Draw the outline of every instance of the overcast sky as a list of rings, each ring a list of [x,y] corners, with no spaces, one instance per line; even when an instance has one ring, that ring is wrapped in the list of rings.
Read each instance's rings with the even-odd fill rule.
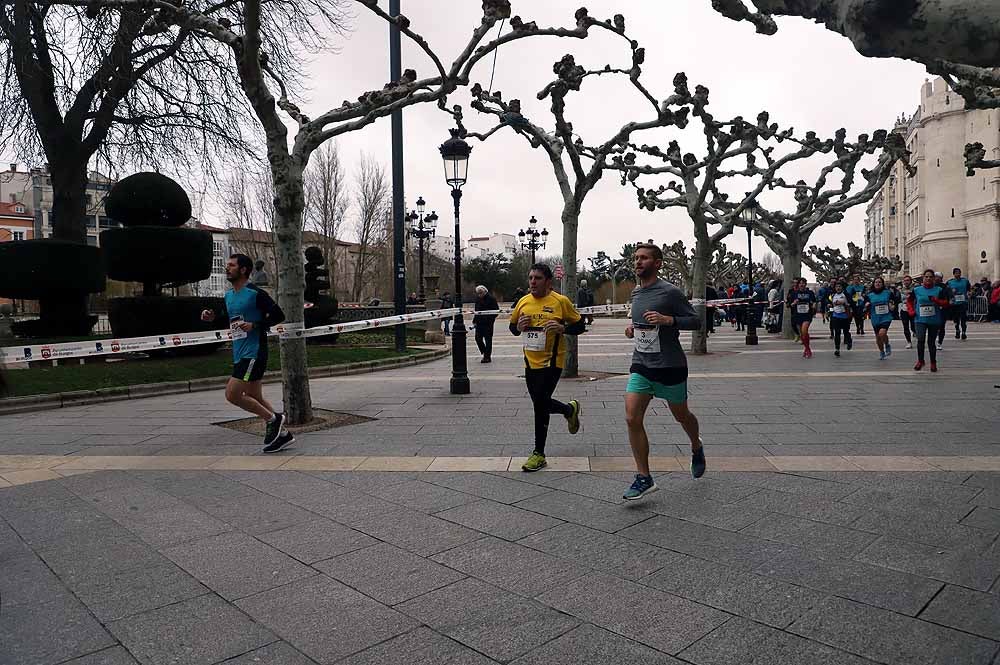
[[[712,11],[710,0],[631,1],[593,0],[586,3],[592,17],[603,19],[623,12],[628,33],[646,48],[643,82],[660,99],[670,93],[673,73],[684,70],[692,84],[701,83],[711,88],[711,111],[721,120],[739,114],[751,119],[765,108],[782,127],[793,126],[800,137],[810,128],[825,138],[844,126],[850,139],[878,128],[890,128],[900,112],[911,113],[919,102],[919,86],[927,76],[922,65],[894,59],[867,59],[858,54],[848,40],[805,20],[781,19],[777,36],[757,36],[750,24],[733,22]],[[533,214],[549,229],[550,248],[561,249],[562,237],[559,219],[562,202],[547,158],[510,131],[502,131],[483,144],[475,143],[463,199],[462,237],[518,231]],[[525,115],[541,126],[552,127],[546,103],[536,101],[535,94],[553,78],[551,65],[568,51],[589,68],[629,65],[629,51],[621,39],[595,30],[589,39],[530,38],[505,46],[499,51],[493,87],[523,101]],[[580,261],[602,249],[616,254],[622,243],[650,237],[661,243],[682,239],[690,246],[693,238],[687,217],[680,211],[645,212],[638,208],[634,191],[623,186],[609,173],[586,200],[579,227]],[[388,37],[385,23],[357,8],[350,35],[338,42],[338,52],[319,56],[308,66],[314,83],[307,106],[314,116],[388,80]],[[431,104],[407,108],[404,114],[405,187],[408,207],[420,195],[450,224],[450,198],[437,147],[447,136],[450,118]],[[605,140],[624,122],[651,114],[645,102],[622,79],[591,80],[566,103],[575,128],[589,144]],[[447,64],[462,47],[482,14],[479,0],[402,0],[403,12]],[[390,121],[386,119],[337,140],[342,157],[351,169],[362,152],[369,152],[390,167]],[[577,2],[513,0],[514,13],[543,25],[572,25]],[[848,241],[863,244],[864,211],[858,207],[841,224],[819,230],[812,242],[845,247]],[[420,76],[433,74],[432,66],[418,49],[404,39],[403,68],[415,68]],[[468,108],[469,92],[460,89],[449,100],[466,106],[466,125],[479,129],[489,127],[489,119]],[[479,64],[473,78],[489,86],[491,58]],[[746,235],[739,229],[729,247],[745,253]],[[767,249],[760,238],[754,238],[755,258]],[[692,137],[689,150],[697,150],[703,140]],[[794,175],[815,177],[811,168]],[[651,134],[642,136],[641,141],[657,141]],[[446,223],[441,233],[451,235]]]

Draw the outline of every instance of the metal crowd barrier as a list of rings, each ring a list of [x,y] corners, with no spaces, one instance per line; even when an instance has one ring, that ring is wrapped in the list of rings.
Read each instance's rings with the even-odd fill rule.
[[[969,320],[980,322],[984,322],[988,321],[989,313],[989,299],[985,296],[976,296],[969,298],[967,314]]]

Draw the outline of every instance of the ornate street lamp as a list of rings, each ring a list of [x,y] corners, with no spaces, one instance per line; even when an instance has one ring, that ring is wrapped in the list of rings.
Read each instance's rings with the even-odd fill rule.
[[[435,211],[424,217],[425,202],[420,196],[416,202],[417,210],[409,213],[406,218],[409,225],[408,232],[410,236],[418,238],[419,267],[418,300],[421,304],[425,301],[424,270],[424,240],[434,236],[438,219]]]
[[[459,312],[455,315],[452,327],[452,345],[453,367],[450,388],[451,394],[469,394],[470,384],[467,371],[466,352],[466,339],[467,335],[461,310],[462,300],[460,205],[462,194],[461,187],[467,182],[468,162],[472,147],[459,136],[460,130],[450,129],[451,138],[444,142],[439,149],[443,160],[446,182],[452,189],[452,196],[454,203],[455,237],[454,257],[455,283],[455,299]]]
[[[536,250],[544,248],[546,244],[548,233],[547,229],[543,228],[540,232],[537,229],[538,220],[533,216],[529,220],[527,232],[523,228],[518,233],[521,249],[531,251],[531,262],[533,266],[536,261]]]
[[[747,282],[750,290],[751,299],[754,295],[753,268],[751,242],[754,225],[757,219],[758,210],[756,202],[750,202],[741,213],[741,217],[747,229],[748,241],[748,254]],[[745,345],[758,345],[758,338],[756,328],[756,314],[757,304],[752,300],[746,307],[746,328]]]

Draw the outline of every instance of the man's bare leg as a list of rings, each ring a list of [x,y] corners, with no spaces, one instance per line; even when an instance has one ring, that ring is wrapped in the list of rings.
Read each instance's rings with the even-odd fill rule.
[[[271,414],[276,413],[276,411],[269,401],[263,396],[263,381],[254,381],[246,383],[245,393],[254,399],[266,408]]]
[[[626,420],[630,445],[638,473],[644,476],[650,476],[649,461],[649,442],[644,426],[644,415],[653,396],[647,394],[633,393],[626,393],[625,398]]]
[[[668,402],[668,406],[675,419],[682,427],[688,436],[691,443],[692,452],[696,452],[701,446],[699,424],[698,420],[688,407],[687,401],[676,404]]]
[[[227,401],[236,406],[246,411],[254,414],[268,421],[273,417],[274,412],[262,403],[250,393],[250,387],[252,383],[239,380],[235,378],[230,378],[227,384],[225,393]],[[258,384],[258,393],[260,390],[259,386],[260,382],[252,382]]]

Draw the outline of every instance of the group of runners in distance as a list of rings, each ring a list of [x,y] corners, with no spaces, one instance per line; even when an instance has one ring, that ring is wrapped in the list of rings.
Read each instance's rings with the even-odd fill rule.
[[[917,341],[917,361],[913,370],[920,371],[927,365],[925,352],[929,354],[931,372],[938,372],[937,353],[943,343],[948,321],[954,322],[955,339],[967,340],[968,300],[972,285],[959,268],[955,268],[951,279],[945,282],[941,273],[930,269],[924,271],[918,284],[907,274],[898,285],[887,285],[883,277],[877,277],[867,287],[854,275],[849,284],[842,280],[831,280],[816,293],[809,289],[804,277],[794,280],[785,300],[797,339],[804,346],[803,357],[812,358],[810,326],[817,312],[829,324],[830,336],[834,341],[834,355],[840,358],[842,342],[848,351],[853,347],[852,324],[857,335],[865,335],[865,318],[870,320],[880,357],[883,361],[893,355],[889,332],[894,319],[901,321],[907,349],[911,349],[913,334]]]

